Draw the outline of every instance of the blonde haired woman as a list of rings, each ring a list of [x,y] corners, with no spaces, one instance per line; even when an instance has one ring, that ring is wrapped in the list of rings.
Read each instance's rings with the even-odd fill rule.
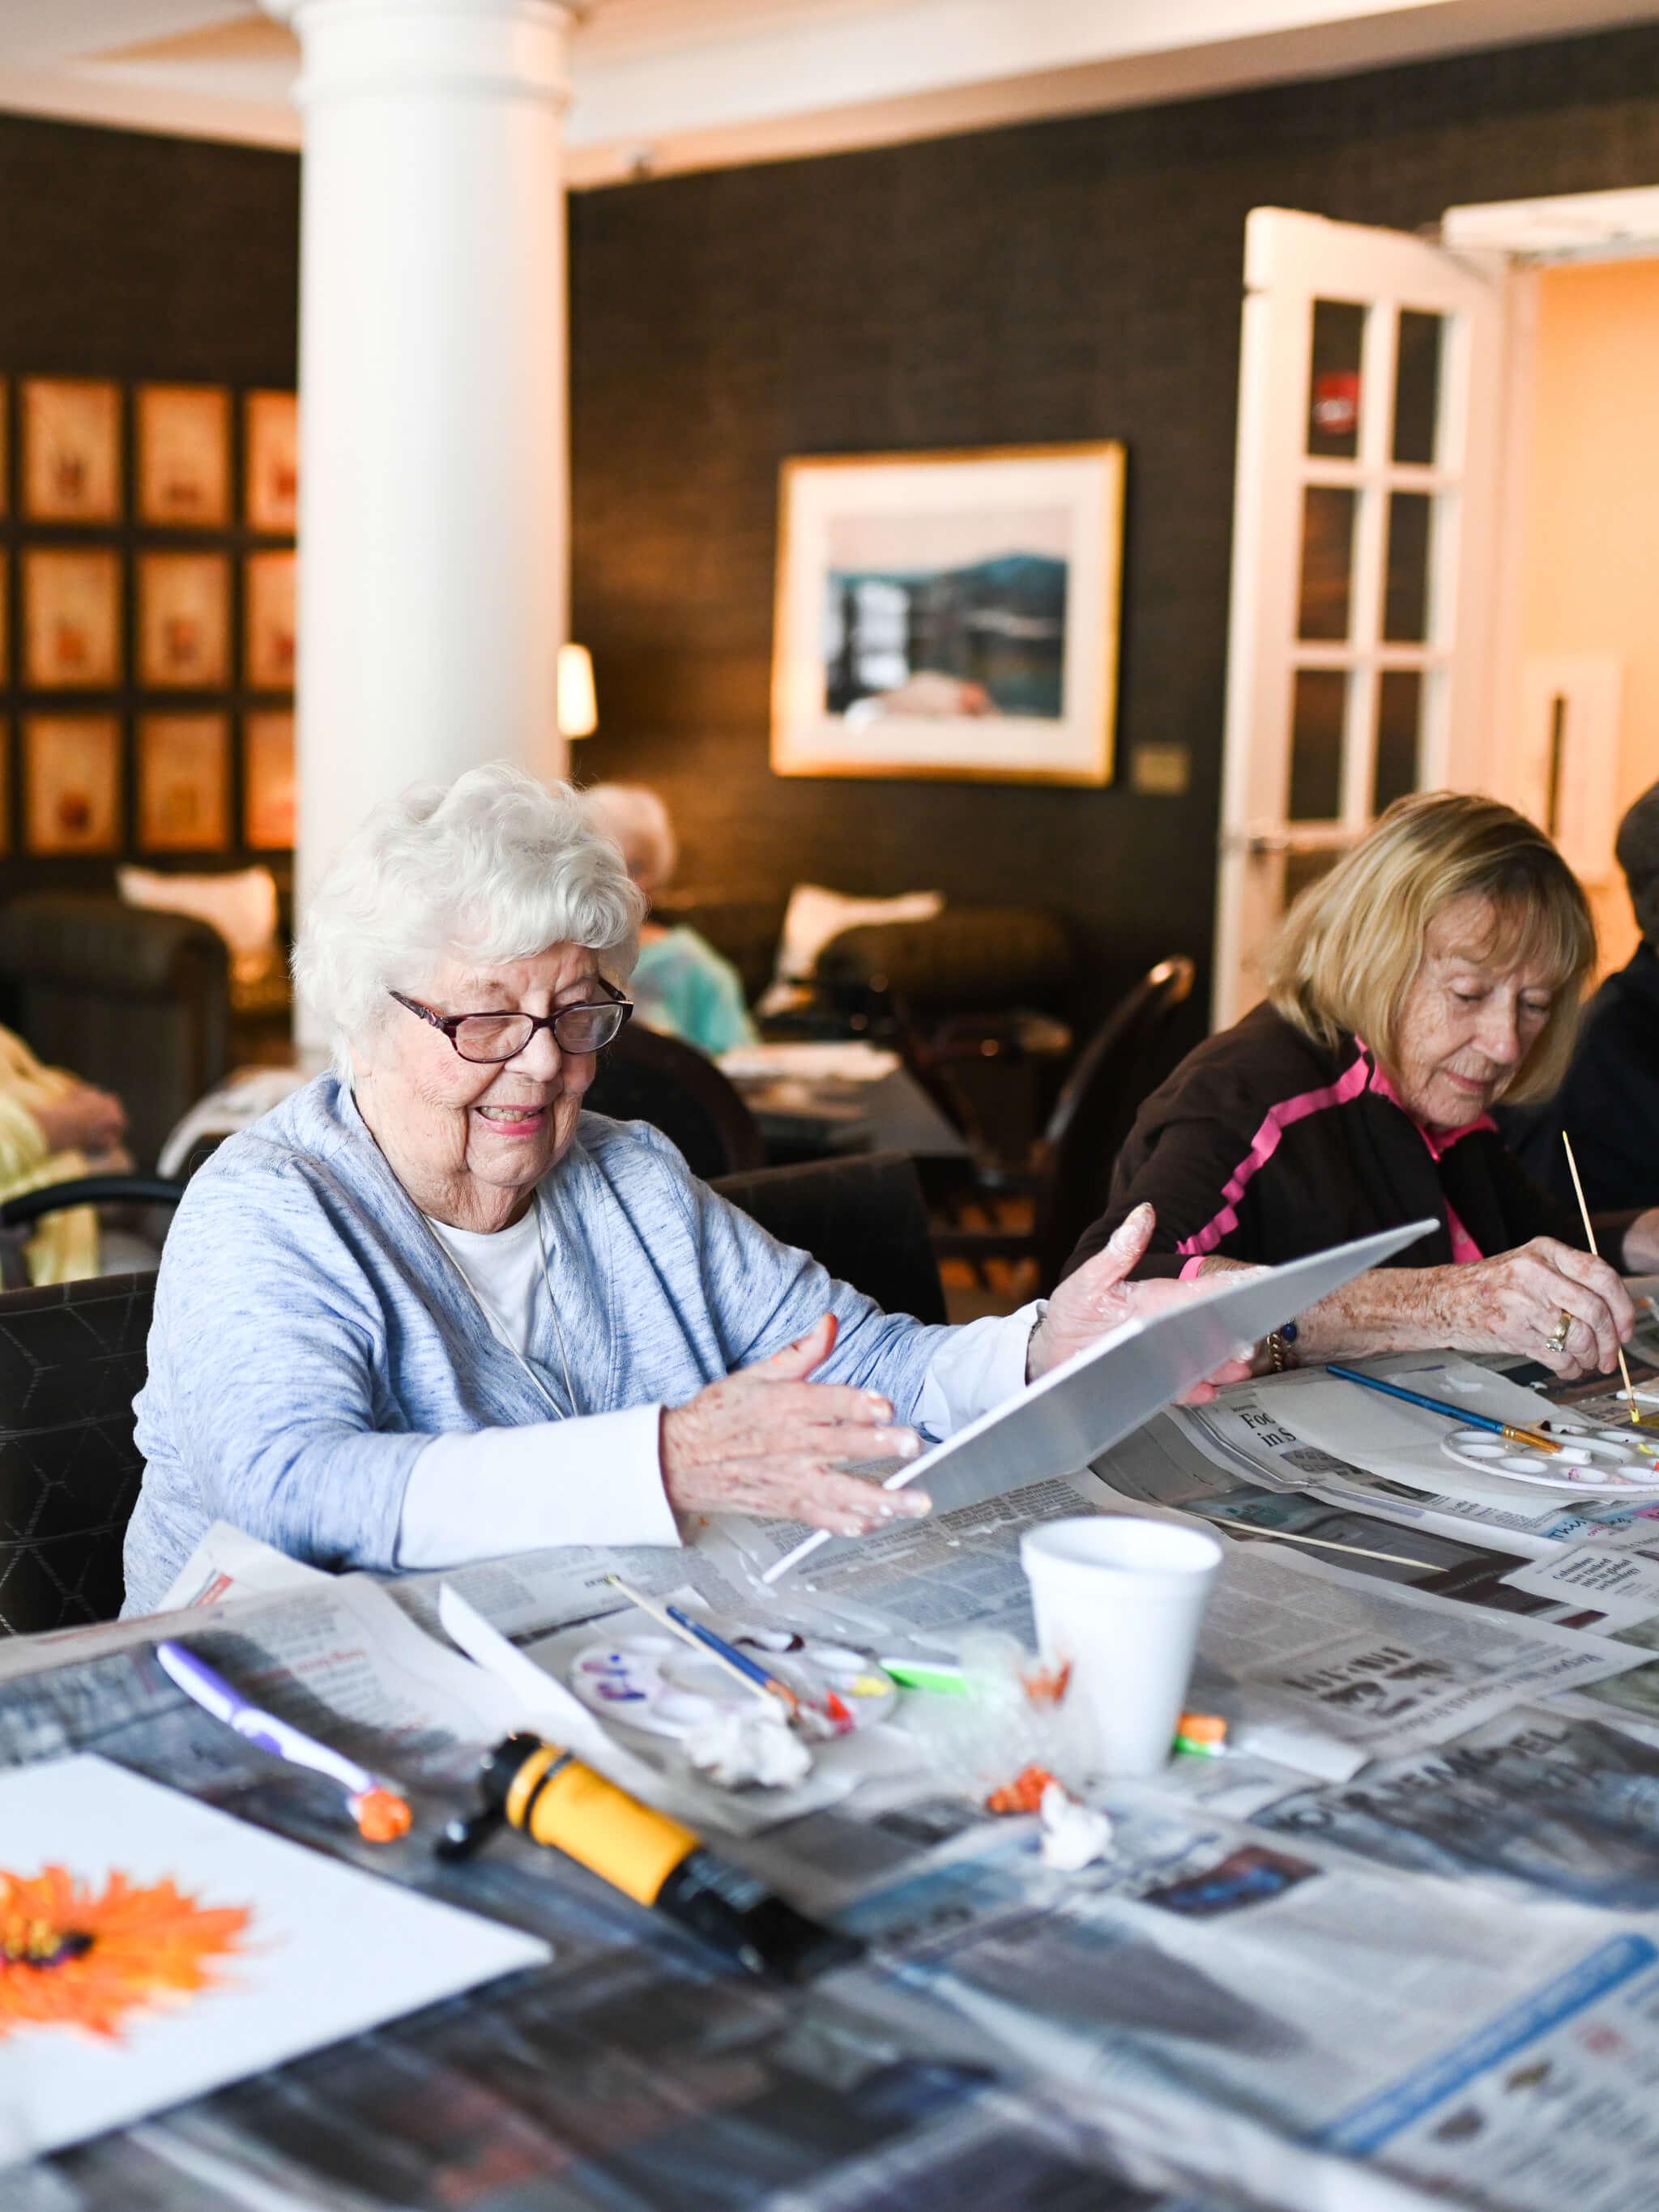
[[[1567,1377],[1611,1369],[1635,1316],[1615,1267],[1584,1251],[1579,1224],[1530,1182],[1498,1135],[1489,1109],[1498,1101],[1547,1097],[1557,1087],[1571,1050],[1581,995],[1595,964],[1595,932],[1583,890],[1543,832],[1505,806],[1481,797],[1435,793],[1397,801],[1362,842],[1297,900],[1268,954],[1268,1000],[1197,1048],[1144,1105],[1116,1163],[1109,1210],[1081,1241],[1071,1265],[1080,1266],[1143,1201],[1156,1206],[1157,1231],[1139,1272],[1190,1277],[1239,1263],[1279,1263],[1332,1243],[1428,1216],[1440,1224],[1389,1269],[1370,1274],[1299,1317],[1293,1356],[1314,1359],[1416,1346],[1524,1352]],[[1659,1210],[1609,1222],[1601,1247],[1630,1273],[1659,1267]]]

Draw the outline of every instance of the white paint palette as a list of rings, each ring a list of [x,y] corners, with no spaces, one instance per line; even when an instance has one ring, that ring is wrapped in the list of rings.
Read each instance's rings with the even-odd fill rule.
[[[1551,1431],[1562,1437],[1564,1449],[1558,1454],[1546,1454],[1481,1429],[1460,1426],[1442,1440],[1446,1455],[1475,1473],[1557,1491],[1595,1497],[1659,1493],[1659,1461],[1641,1450],[1628,1430],[1557,1422]]]
[[[660,1632],[640,1631],[584,1646],[569,1663],[568,1686],[583,1704],[606,1719],[655,1735],[679,1741],[725,1711],[752,1708],[756,1696],[714,1657]],[[848,1647],[808,1643],[798,1636],[761,1631],[728,1635],[806,1700],[821,1706],[831,1691],[840,1698],[857,1731],[887,1717],[897,1701],[897,1689],[870,1656]]]

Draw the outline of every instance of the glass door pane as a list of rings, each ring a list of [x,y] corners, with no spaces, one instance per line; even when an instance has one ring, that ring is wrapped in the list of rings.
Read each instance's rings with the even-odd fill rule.
[[[1396,465],[1432,465],[1437,457],[1440,404],[1441,368],[1444,316],[1406,307],[1399,314],[1391,458]]]
[[[1293,687],[1291,766],[1287,814],[1291,822],[1334,821],[1340,817],[1348,678],[1343,672],[1302,669],[1297,672]]]
[[[1301,580],[1297,628],[1297,639],[1306,641],[1342,641],[1350,635],[1356,495],[1352,489],[1311,484],[1304,490]]]
[[[1313,303],[1310,404],[1305,449],[1310,456],[1352,459],[1358,453],[1361,391],[1360,368],[1365,310],[1356,303],[1319,299]]]
[[[1372,798],[1372,812],[1381,814],[1394,800],[1418,788],[1419,778],[1419,740],[1424,686],[1422,675],[1415,670],[1384,670],[1380,678]]]

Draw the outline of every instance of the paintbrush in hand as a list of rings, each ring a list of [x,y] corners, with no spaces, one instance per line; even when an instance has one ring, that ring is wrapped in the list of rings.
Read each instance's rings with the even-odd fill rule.
[[[1562,1139],[1589,1250],[1593,1255],[1600,1257],[1599,1249],[1570,1137],[1564,1128]],[[1618,1362],[1628,1404],[1631,1424],[1639,1427],[1642,1423],[1625,1353],[1621,1345],[1618,1350]]]

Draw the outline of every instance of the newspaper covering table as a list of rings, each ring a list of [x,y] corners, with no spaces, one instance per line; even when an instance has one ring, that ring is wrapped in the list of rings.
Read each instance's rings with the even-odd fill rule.
[[[301,1842],[545,1938],[551,1963],[46,2161],[0,2172],[0,2212],[598,2212],[763,2206],[785,2212],[1050,2212],[1467,2207],[1626,2212],[1659,2195],[1659,1697],[1641,1577],[1539,1581],[1535,1570],[1587,1543],[1644,1559],[1623,1521],[1524,1546],[1479,1516],[1413,1516],[1363,1469],[1297,1465],[1291,1391],[1243,1385],[1211,1408],[1160,1417],[1102,1465],[888,1533],[774,1593],[757,1580],[795,1532],[732,1524],[686,1553],[554,1553],[471,1568],[448,1579],[538,1663],[556,1668],[573,1630],[617,1611],[609,1572],[738,1618],[793,1620],[887,1654],[948,1656],[969,1636],[1030,1633],[1017,1543],[1024,1528],[1079,1510],[1198,1512],[1230,1539],[1194,1694],[1232,1718],[1231,1754],[1094,1792],[1115,1822],[1109,1855],[1079,1875],[1045,1868],[1030,1821],[995,1820],[917,1750],[797,1818],[740,1807],[718,1840],[803,1904],[866,1938],[866,1960],[799,1991],[750,1982],[579,1869],[509,1836],[465,1868],[440,1868],[428,1838],[461,1799],[480,1750],[521,1718],[511,1693],[450,1647],[437,1626],[437,1578],[321,1577],[217,1533],[170,1595],[169,1626],[263,1702],[400,1781],[416,1810],[414,1836],[377,1850],[344,1824],[329,1784],[264,1757],[182,1698],[154,1657],[155,1621],[0,1648],[0,1765],[90,1749]],[[1263,1533],[1275,1527],[1395,1553],[1393,1561],[1295,1551]]]

